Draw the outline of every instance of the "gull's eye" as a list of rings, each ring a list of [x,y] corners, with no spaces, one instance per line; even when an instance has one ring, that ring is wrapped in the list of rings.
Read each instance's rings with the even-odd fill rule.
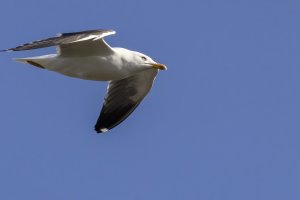
[[[144,56],[141,56],[141,58],[145,61],[148,59]]]

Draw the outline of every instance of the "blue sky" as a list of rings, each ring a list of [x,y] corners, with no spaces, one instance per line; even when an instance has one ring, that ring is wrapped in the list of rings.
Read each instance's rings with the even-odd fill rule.
[[[299,199],[300,171],[300,122],[300,45],[300,2],[291,0],[282,1],[276,0],[227,1],[215,0],[192,1],[188,0],[182,2],[153,0],[149,1],[101,1],[97,0],[23,1],[10,0],[1,2],[0,14],[1,30],[1,49],[52,36],[59,32],[68,32],[99,28],[109,28],[117,31],[117,35],[107,38],[107,43],[145,53],[168,67],[168,71],[160,73],[151,92],[137,109],[127,120],[107,134],[101,135],[94,133],[93,128],[101,108],[107,84],[74,79],[15,62],[11,58],[40,55],[54,52],[54,48],[43,49],[27,52],[1,53],[0,58],[1,71],[0,76],[0,120],[1,124],[0,145],[0,199],[11,200],[22,199],[41,200],[66,199],[79,200],[84,199],[129,200],[138,199],[148,200],[159,199],[260,200]]]

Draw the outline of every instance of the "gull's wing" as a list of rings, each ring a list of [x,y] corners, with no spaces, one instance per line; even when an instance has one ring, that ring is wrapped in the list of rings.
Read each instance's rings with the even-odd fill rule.
[[[108,86],[107,93],[104,99],[104,103],[99,117],[95,126],[95,130],[99,133],[105,132],[111,129],[119,124],[129,116],[135,109],[140,103],[150,90],[152,86],[154,80],[159,70],[152,69],[147,70],[121,80],[114,81],[110,81]]]
[[[99,49],[103,48],[107,48],[110,49],[110,47],[104,42],[103,38],[106,36],[111,35],[116,33],[112,30],[108,30],[100,29],[98,30],[91,30],[79,32],[65,33],[59,34],[58,36],[36,41],[18,46],[14,48],[10,48],[2,51],[18,51],[29,50],[48,47],[53,46],[58,46],[58,53],[63,54],[65,53],[63,52],[69,53],[68,48],[72,52],[77,51],[79,47],[80,48],[86,46],[90,46],[93,50],[93,46],[98,46]],[[100,42],[96,42],[96,40],[100,40]]]

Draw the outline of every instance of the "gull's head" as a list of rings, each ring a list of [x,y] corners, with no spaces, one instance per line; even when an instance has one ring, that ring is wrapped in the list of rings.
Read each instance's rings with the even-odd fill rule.
[[[141,66],[139,67],[152,68],[162,70],[167,70],[167,69],[166,65],[155,62],[153,59],[148,56],[138,52],[132,51],[132,59],[133,59],[135,64]]]

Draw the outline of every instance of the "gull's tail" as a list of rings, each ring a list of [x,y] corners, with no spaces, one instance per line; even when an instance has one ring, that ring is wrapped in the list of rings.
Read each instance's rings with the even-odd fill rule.
[[[15,58],[14,60],[18,62],[24,63],[26,64],[30,64],[37,67],[44,69],[46,68],[38,62],[37,59],[29,58]]]
[[[22,58],[15,58],[14,60],[18,62],[29,64],[30,64],[37,67],[44,69],[48,67],[50,60],[51,62],[51,57],[52,59],[55,55],[53,53],[52,55],[48,55],[32,57]]]

